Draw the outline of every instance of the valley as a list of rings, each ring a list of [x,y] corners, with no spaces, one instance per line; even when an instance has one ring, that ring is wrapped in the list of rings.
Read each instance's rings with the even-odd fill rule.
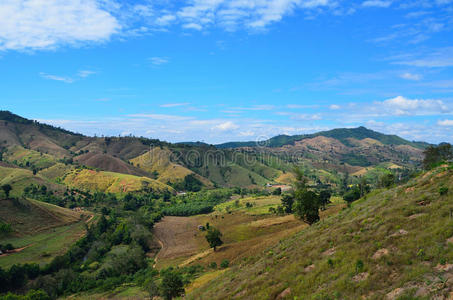
[[[450,250],[448,226],[450,215],[451,164],[443,156],[451,150],[446,146],[432,146],[378,133],[364,128],[334,130],[308,136],[282,137],[268,141],[266,146],[253,147],[248,143],[222,145],[174,144],[137,137],[88,137],[25,119],[2,111],[3,120],[0,174],[1,229],[0,244],[5,253],[0,258],[1,292],[24,294],[40,291],[52,299],[152,299],[157,296],[169,299],[184,295],[186,299],[288,299],[308,294],[307,299],[354,299],[364,294],[369,299],[408,297],[442,297],[450,293],[449,272]]]

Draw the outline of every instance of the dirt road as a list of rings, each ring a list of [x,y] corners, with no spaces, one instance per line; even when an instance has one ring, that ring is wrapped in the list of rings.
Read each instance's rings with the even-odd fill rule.
[[[194,218],[184,217],[176,217],[166,216],[154,226],[153,232],[155,236],[160,242],[162,248],[156,257],[156,261],[160,259],[169,259],[193,255],[199,251],[195,236],[195,235],[200,233],[197,228],[198,224]]]

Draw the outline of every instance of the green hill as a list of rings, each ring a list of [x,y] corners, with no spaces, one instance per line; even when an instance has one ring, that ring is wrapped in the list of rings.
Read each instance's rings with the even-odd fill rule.
[[[453,188],[453,167],[440,167],[421,176],[400,187],[371,193],[365,198],[354,203],[352,207],[325,219],[321,222],[307,228],[252,257],[245,259],[214,279],[192,291],[186,298],[191,299],[365,299],[447,299],[453,287],[453,239],[453,221],[451,214],[453,207],[453,196],[452,192]]]
[[[17,187],[12,193],[20,193],[23,188],[31,183],[45,184],[49,187],[61,189],[72,187],[98,191],[96,184],[80,183],[80,177],[73,176],[73,170],[84,166],[94,170],[115,173],[117,178],[123,175],[147,178],[175,186],[190,174],[194,174],[205,188],[222,187],[234,187],[263,188],[266,183],[286,182],[285,172],[290,171],[293,164],[297,163],[315,171],[308,174],[314,182],[330,185],[335,190],[344,174],[362,174],[364,170],[386,163],[395,164],[406,170],[416,169],[421,165],[423,143],[413,143],[396,136],[382,134],[362,127],[349,129],[338,129],[312,134],[292,136],[279,135],[255,147],[255,143],[233,143],[214,146],[201,143],[186,143],[172,144],[142,137],[89,137],[59,128],[26,119],[6,111],[0,111],[0,156],[2,161],[19,168],[24,171],[16,171],[14,182]],[[134,180],[134,188],[125,190],[135,191],[139,189],[138,180]],[[250,146],[250,148],[232,149],[240,146]],[[158,153],[157,157],[150,157],[150,153]],[[36,176],[29,176],[32,170]],[[122,188],[112,188],[117,192]],[[104,175],[100,181],[106,181]],[[79,182],[70,182],[77,178]],[[101,190],[110,191],[109,187]]]
[[[387,135],[366,128],[361,126],[357,128],[342,128],[310,134],[289,136],[287,135],[279,135],[264,141],[234,142],[230,142],[222,144],[216,145],[216,147],[221,148],[255,147],[257,146],[276,147],[281,147],[287,145],[293,145],[297,141],[313,138],[319,136],[330,137],[339,140],[345,145],[352,146],[349,140],[350,138],[361,140],[367,138],[372,138],[386,145],[408,145],[422,149],[428,146],[429,144],[422,142],[411,142],[395,135]]]

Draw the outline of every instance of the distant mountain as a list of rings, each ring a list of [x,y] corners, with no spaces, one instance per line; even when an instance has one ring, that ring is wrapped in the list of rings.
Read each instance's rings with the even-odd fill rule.
[[[200,142],[190,142],[173,144],[143,137],[89,137],[60,128],[27,119],[6,111],[0,111],[0,173],[5,175],[4,179],[0,179],[0,183],[11,183],[16,187],[14,192],[19,193],[30,183],[45,185],[50,189],[62,191],[69,187],[92,191],[108,191],[119,193],[141,190],[146,187],[161,191],[166,189],[172,192],[183,189],[185,178],[197,179],[205,188],[220,187],[263,187],[270,182],[291,184],[291,170],[295,164],[303,166],[306,174],[311,178],[313,183],[321,183],[337,187],[340,183],[342,174],[352,174],[358,176],[369,176],[372,182],[383,172],[390,169],[410,169],[419,166],[423,157],[422,150],[428,144],[417,142],[411,142],[394,135],[387,135],[361,127],[350,129],[337,129],[311,134],[291,136],[279,135],[261,143],[256,147],[256,142],[239,142],[227,143],[215,146]]]
[[[231,148],[263,146],[270,147],[281,147],[287,145],[294,145],[295,142],[320,136],[329,137],[338,140],[347,146],[352,146],[352,145],[349,139],[353,139],[362,140],[366,138],[370,138],[378,141],[385,145],[407,145],[422,149],[426,148],[429,144],[424,142],[411,142],[395,135],[387,135],[366,128],[362,126],[357,128],[343,128],[320,132],[312,134],[298,135],[288,136],[290,135],[279,135],[264,141],[232,142],[225,143],[216,145],[216,147],[222,149]]]

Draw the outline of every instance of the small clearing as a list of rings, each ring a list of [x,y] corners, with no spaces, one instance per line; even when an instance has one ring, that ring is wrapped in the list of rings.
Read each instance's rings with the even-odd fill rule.
[[[199,249],[198,245],[194,237],[199,233],[197,226],[199,225],[195,218],[166,216],[154,226],[153,232],[156,237],[161,243],[162,248],[156,256],[156,261],[160,259],[171,259],[181,257],[185,257],[193,255],[197,253]]]

